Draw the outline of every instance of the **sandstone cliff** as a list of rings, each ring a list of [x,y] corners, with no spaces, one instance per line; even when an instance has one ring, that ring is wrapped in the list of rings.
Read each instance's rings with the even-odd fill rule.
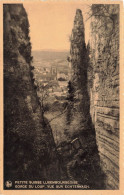
[[[77,134],[81,136],[85,135],[85,141],[83,141],[84,145],[86,146],[88,142],[91,143],[91,148],[95,148],[95,142],[93,145],[92,141],[96,139],[96,143],[98,147],[98,152],[100,159],[100,165],[104,173],[104,177],[100,178],[105,182],[105,189],[119,189],[119,9],[118,5],[92,5],[91,8],[91,30],[90,40],[86,48],[84,33],[84,27],[82,15],[81,10],[77,10],[74,22],[74,26],[72,32],[71,38],[70,39],[71,43],[70,56],[68,60],[72,68],[71,77],[71,82],[74,88],[74,96],[73,111],[76,113],[71,122],[72,124],[75,117],[76,118],[77,124],[78,129],[75,128],[78,133]],[[91,159],[93,158],[94,154],[91,154]],[[81,115],[82,120],[78,121]],[[97,155],[97,148],[94,153]],[[88,141],[86,134],[88,134]],[[80,116],[78,116],[79,112]]]
[[[45,118],[44,120],[41,113],[41,107],[36,92],[36,87],[34,84],[32,60],[31,51],[31,46],[29,34],[29,24],[27,15],[25,10],[22,4],[4,4],[4,138],[5,136],[4,144],[5,148],[4,153],[5,163],[4,172],[4,176],[5,181],[14,179],[15,180],[19,179],[19,180],[31,178],[34,179],[50,179],[57,178],[57,163],[58,163],[55,150],[56,150],[52,133],[51,129]]]
[[[93,122],[95,126],[97,143],[101,161],[101,165],[106,175],[106,189],[118,189],[119,185],[119,5],[92,5],[92,15],[94,16],[92,19],[91,28],[92,28],[90,44],[90,64],[88,72],[88,78],[89,80],[88,84],[90,97],[90,110]]]
[[[86,164],[84,167],[84,159],[83,155],[78,154],[76,154],[80,156],[80,161],[75,170],[78,169],[81,170],[78,173],[78,180],[83,183],[89,184],[91,189],[95,189],[104,188],[104,175],[101,170],[99,164],[100,163],[99,158],[96,141],[95,133],[95,129],[91,119],[90,112],[90,100],[88,90],[88,74],[89,61],[88,50],[86,46],[84,32],[85,32],[82,13],[80,9],[77,9],[74,21],[74,25],[72,31],[72,33],[70,39],[70,55],[68,59],[69,62],[72,70],[71,73],[69,85],[71,99],[69,99],[71,103],[71,113],[69,108],[69,113],[71,116],[71,120],[69,124],[69,128],[70,132],[73,132],[72,135],[73,138],[78,137],[81,143],[81,147],[86,154],[85,156]],[[72,97],[73,94],[73,99]],[[80,165],[80,169],[79,168]]]
[[[87,82],[87,78],[88,60],[89,62],[87,47],[86,49],[85,36],[85,31],[84,27],[83,18],[81,10],[77,9],[74,21],[74,25],[72,31],[72,33],[70,39],[70,55],[68,59],[68,60],[71,65],[71,70],[72,68],[70,82],[73,88],[73,112],[74,110],[73,115],[79,114],[79,117],[81,117],[81,122],[80,120],[81,126],[78,123],[79,128],[83,130],[83,131],[87,131],[87,129],[91,130],[93,128],[89,128],[89,123],[92,127],[90,113],[90,104],[88,91]]]
[[[72,30],[71,38],[70,39],[71,43],[70,50],[70,57],[69,61],[71,61],[71,66],[72,70],[71,77],[71,81],[74,88],[75,94],[75,99],[80,100],[81,112],[84,112],[85,118],[88,113],[89,109],[88,104],[89,98],[88,100],[87,85],[87,77],[88,59],[88,55],[85,42],[85,34],[84,36],[85,31],[84,27],[83,18],[81,10],[77,9],[76,14],[74,21],[74,26]],[[82,103],[82,107],[81,105]]]
[[[91,39],[87,47],[85,43],[84,28],[82,13],[78,8],[74,21],[74,25],[70,39],[71,43],[70,55],[68,59],[71,65],[70,84],[71,87],[69,99],[68,122],[66,127],[70,135],[70,143],[69,147],[73,145],[73,149],[67,150],[63,161],[59,162],[51,129],[45,117],[43,117],[40,102],[37,96],[34,81],[31,51],[31,46],[29,34],[29,24],[27,15],[22,4],[5,4],[4,7],[4,150],[4,160],[5,164],[4,171],[4,180],[20,180],[27,179],[56,180],[62,180],[63,171],[67,167],[67,174],[66,179],[72,180],[76,180],[81,184],[89,184],[91,189],[99,189],[103,188],[110,189],[118,189],[119,185],[119,9],[117,5],[94,5],[91,7],[93,19],[91,25],[92,30]]]

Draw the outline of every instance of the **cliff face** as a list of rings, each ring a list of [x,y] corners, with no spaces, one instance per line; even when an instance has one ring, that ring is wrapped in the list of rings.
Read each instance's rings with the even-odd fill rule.
[[[80,130],[87,131],[89,128],[91,131],[92,127],[87,124],[90,123],[91,125],[90,108],[90,104],[88,91],[87,82],[87,78],[88,60],[89,62],[88,54],[85,42],[85,38],[84,34],[85,30],[84,27],[83,18],[81,10],[77,9],[74,21],[74,27],[73,25],[72,33],[70,39],[71,44],[70,45],[70,55],[68,59],[69,62],[72,70],[71,71],[70,85],[72,86],[73,92],[74,93],[70,95],[73,95],[73,111],[74,111],[72,115],[74,115],[73,118],[74,118],[79,115],[78,119],[80,119],[80,123],[78,120],[78,124],[77,124]]]
[[[95,147],[96,143],[98,147],[98,154],[96,148],[95,155],[99,154],[100,160],[100,165],[104,173],[104,177],[100,180],[104,180],[106,189],[119,189],[119,9],[118,5],[91,5],[92,14],[91,31],[90,41],[86,47],[85,43],[84,32],[84,28],[82,14],[80,10],[77,10],[71,37],[71,48],[70,53],[69,62],[72,68],[71,77],[71,82],[74,88],[74,105],[73,103],[74,112],[76,113],[74,117],[80,113],[79,117],[77,117],[78,125],[79,129],[74,128],[78,133],[76,134],[85,135],[85,141],[83,141],[85,147],[89,142],[91,147],[87,149],[89,150]],[[92,153],[90,157],[94,159],[94,154]],[[80,116],[82,118],[79,123]]]
[[[84,112],[85,118],[89,111],[89,107],[88,103],[89,99],[88,100],[87,85],[87,77],[88,59],[88,55],[85,42],[85,38],[84,34],[85,30],[84,27],[83,18],[81,10],[77,9],[74,21],[74,27],[73,27],[71,36],[70,57],[72,71],[71,76],[71,81],[74,88],[74,95],[76,100],[80,100],[81,113],[82,112],[83,114]]]
[[[65,158],[68,175],[66,179],[76,180],[83,184],[89,184],[91,189],[98,189],[104,188],[104,180],[106,189],[118,189],[119,183],[119,93],[119,15],[119,9],[117,5],[92,5],[92,15],[94,15],[91,25],[92,30],[90,44],[86,48],[84,33],[84,25],[81,10],[77,10],[71,37],[71,45],[69,61],[72,69],[70,77],[69,104],[67,129],[71,132],[71,140],[73,140],[71,144],[76,145],[77,152],[73,154],[70,158]],[[31,50],[31,46],[29,34],[29,25],[27,15],[22,4],[5,4],[4,7],[4,139],[4,180],[36,180],[61,180],[62,172],[60,168],[63,162],[59,165],[55,146],[52,131],[47,121],[43,116],[40,103],[36,93],[36,87],[34,83]],[[100,165],[103,170],[106,178],[103,177]]]
[[[95,17],[92,19],[91,28],[92,28],[90,44],[90,64],[88,72],[88,77],[89,81],[88,83],[90,98],[90,110],[93,122],[94,122],[96,133],[96,138],[99,152],[101,161],[101,165],[106,175],[106,189],[118,189],[119,185],[119,5],[92,5],[92,13]],[[94,15],[97,11],[97,16]]]
[[[72,113],[70,112],[68,113],[72,115],[70,124],[69,128],[71,132],[75,132],[73,134],[74,139],[76,137],[80,140],[81,144],[81,147],[85,153],[86,166],[82,166],[84,162],[83,154],[80,158],[81,162],[80,161],[76,168],[74,172],[79,168],[80,172],[77,171],[78,179],[83,183],[89,184],[90,188],[93,189],[99,189],[104,188],[104,176],[101,169],[100,170],[99,161],[99,157],[96,142],[95,131],[94,126],[91,119],[90,112],[90,102],[88,90],[88,74],[89,61],[88,50],[85,43],[84,31],[85,31],[83,22],[83,18],[81,10],[77,9],[71,36],[70,39],[71,43],[70,48],[70,55],[68,59],[71,66],[72,71],[71,72],[71,76],[69,84],[70,99],[69,99],[71,103],[71,109]],[[89,172],[88,170],[90,170],[90,174]]]
[[[5,181],[11,179],[18,180],[27,179],[42,178],[52,179],[57,177],[56,154],[54,141],[51,129],[46,120],[42,116],[41,107],[36,92],[36,87],[34,84],[33,71],[32,73],[33,67],[31,64],[32,57],[31,54],[31,46],[29,34],[29,25],[27,15],[24,8],[22,4],[4,4],[4,138],[5,136],[4,144],[5,148],[4,152],[5,168],[4,166]],[[48,168],[51,163],[51,169]],[[56,168],[56,173],[53,174]],[[53,158],[54,160],[54,167],[53,164]]]

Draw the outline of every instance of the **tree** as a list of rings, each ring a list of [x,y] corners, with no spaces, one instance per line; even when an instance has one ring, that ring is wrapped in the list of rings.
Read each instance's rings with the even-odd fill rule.
[[[102,35],[104,35],[106,37],[111,37],[111,36],[114,32],[116,21],[117,19],[118,21],[119,15],[119,9],[118,5],[96,4],[92,4],[94,5],[89,6],[90,9],[88,13],[87,12],[88,16],[87,20],[90,20],[88,19],[93,18],[93,24],[92,28],[94,33],[98,33],[100,29],[102,29],[101,32],[102,30]]]
[[[49,95],[49,88],[50,88],[49,84],[44,85],[37,82],[37,91],[38,95],[39,99],[38,97],[39,101],[39,104],[41,112],[43,127],[46,123],[45,124],[45,119],[44,115],[46,110],[45,107],[45,102]]]
[[[74,101],[75,91],[73,85],[71,81],[69,81],[68,84],[67,88],[68,86],[68,94],[67,98],[68,102],[67,113],[66,117],[67,123],[67,125],[70,125],[72,118],[73,105]]]
[[[68,98],[67,96],[68,101],[69,101],[73,102],[74,100],[74,90],[75,92],[73,85],[71,81],[69,81],[68,84],[67,88],[68,86]]]
[[[47,105],[47,100],[50,96],[49,89],[52,88],[53,88],[53,84],[52,83],[48,83],[45,85],[41,84],[37,84],[38,88],[37,86],[37,89],[39,93],[38,95],[40,96],[39,99],[41,111],[42,118],[43,120],[43,124],[45,124],[45,112],[49,110],[49,105]],[[59,114],[58,114],[46,122],[50,123],[54,120],[59,117],[65,113],[66,113],[67,109],[67,105],[66,104],[62,110],[60,110]]]

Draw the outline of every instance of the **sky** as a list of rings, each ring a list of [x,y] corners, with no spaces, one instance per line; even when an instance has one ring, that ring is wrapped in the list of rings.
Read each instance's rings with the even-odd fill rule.
[[[87,16],[86,14],[89,10],[88,6],[83,4],[84,3],[78,2],[79,3],[73,2],[46,2],[41,1],[43,2],[31,3],[27,3],[23,4],[26,11],[27,12],[30,26],[30,34],[32,46],[32,50],[69,50],[70,48],[69,35],[70,37],[73,26],[73,23],[76,11],[76,9],[81,9],[83,14],[85,29],[85,39],[87,43],[89,36],[89,22],[85,22]]]

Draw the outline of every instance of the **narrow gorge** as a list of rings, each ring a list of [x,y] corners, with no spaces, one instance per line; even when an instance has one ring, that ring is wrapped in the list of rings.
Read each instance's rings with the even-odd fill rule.
[[[52,105],[52,108],[62,109],[62,113],[58,114],[58,118],[53,116],[54,122],[48,118],[50,114],[54,116],[54,111],[50,111],[47,107],[44,106],[39,94],[40,88],[37,83],[35,75],[35,68],[33,64],[32,48],[29,34],[30,27],[26,10],[22,4],[4,4],[3,10],[4,12],[4,181],[24,180],[41,181],[76,181],[80,185],[85,185],[84,189],[119,189],[119,5],[114,5],[100,4],[96,5],[94,4],[90,6],[90,16],[91,20],[90,25],[91,32],[88,44],[86,44],[85,37],[85,28],[81,9],[76,10],[72,32],[70,38],[70,51],[67,60],[69,67],[69,79],[67,88],[68,92],[66,98],[62,100],[61,107],[59,101]],[[60,127],[60,133],[64,135],[57,140],[57,133],[54,129],[57,122]]]

